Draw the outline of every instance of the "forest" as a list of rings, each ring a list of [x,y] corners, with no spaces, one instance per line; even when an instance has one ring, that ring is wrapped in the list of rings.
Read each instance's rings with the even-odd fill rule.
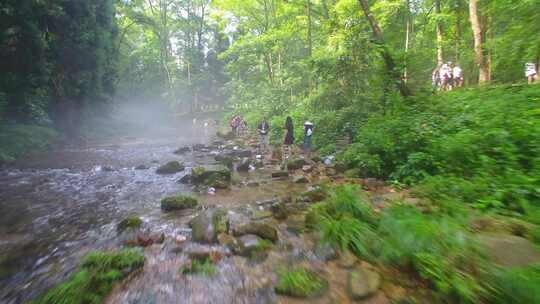
[[[0,240],[8,245],[0,253],[0,303],[175,303],[180,299],[197,303],[540,303],[540,81],[537,72],[540,65],[540,0],[27,0],[4,0],[0,5],[0,194]],[[172,274],[156,267],[158,255],[177,270]],[[198,231],[200,225],[212,228],[213,238]],[[147,210],[154,203],[161,206],[162,214]],[[119,282],[130,276],[129,287],[121,290]],[[36,288],[28,293],[16,286],[26,284]],[[201,249],[194,249],[198,243],[219,245]],[[246,123],[239,132],[234,119]],[[236,223],[235,212],[248,219]],[[159,293],[172,283],[166,297]]]

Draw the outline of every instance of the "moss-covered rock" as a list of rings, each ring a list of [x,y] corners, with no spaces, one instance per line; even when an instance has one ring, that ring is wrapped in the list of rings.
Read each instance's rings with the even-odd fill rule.
[[[256,235],[264,239],[274,242],[278,241],[278,233],[276,228],[266,223],[256,222],[252,222],[238,227],[234,230],[234,236],[239,236],[247,234],[251,234]]]
[[[68,280],[53,288],[33,302],[36,304],[50,304],[67,303],[74,304],[101,303],[107,294],[112,290],[115,283],[120,281],[133,272],[143,267],[144,263],[144,256],[136,250],[131,249],[114,252],[93,252],[88,254],[83,260],[80,270],[73,275]]]
[[[159,167],[156,171],[156,173],[161,174],[172,174],[183,171],[186,167],[181,163],[177,161],[171,161]]]
[[[138,228],[140,228],[142,225],[142,220],[138,217],[134,216],[130,216],[130,217],[123,219],[117,226],[117,230],[119,233],[122,232],[127,229]]]
[[[295,170],[302,169],[303,166],[307,164],[306,160],[302,158],[295,157],[288,160],[286,165],[288,170]]]
[[[329,195],[328,190],[324,187],[320,186],[316,186],[301,194],[302,201],[303,200],[309,202],[319,202],[325,200]]]
[[[202,185],[219,189],[225,189],[230,187],[231,179],[231,170],[223,165],[214,165],[216,166],[202,167],[197,167],[192,169],[192,182],[196,185]]]
[[[216,209],[212,210],[207,210],[203,212],[191,220],[189,224],[192,229],[192,239],[197,242],[208,243],[212,243],[217,241],[217,235],[223,232],[227,232],[228,228],[227,220],[225,217],[227,211],[220,209]]]
[[[182,210],[185,209],[193,208],[197,206],[198,202],[196,198],[189,196],[179,195],[177,196],[167,197],[161,200],[161,209],[164,211]]]

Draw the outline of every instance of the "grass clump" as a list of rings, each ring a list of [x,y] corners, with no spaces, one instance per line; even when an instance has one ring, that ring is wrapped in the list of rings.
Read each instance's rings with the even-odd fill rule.
[[[144,256],[132,249],[129,249],[116,252],[92,252],[84,257],[80,270],[76,273],[67,281],[51,289],[44,295],[33,302],[35,304],[85,304],[89,303],[94,304],[101,303],[104,298],[113,288],[113,284],[121,280],[134,271],[141,268],[144,264]]]
[[[209,277],[213,276],[217,273],[217,269],[216,267],[209,258],[207,258],[200,260],[196,259],[192,261],[187,265],[182,266],[180,270],[181,274],[200,274],[204,276]]]
[[[0,163],[8,163],[14,161],[18,158],[31,152],[40,151],[49,147],[58,137],[58,133],[52,129],[47,127],[35,125],[13,124],[0,124]]]
[[[182,210],[196,207],[198,204],[198,202],[196,198],[189,196],[182,195],[178,195],[178,196],[167,197],[161,200],[161,209],[164,211]]]
[[[134,216],[130,216],[130,217],[123,219],[117,226],[117,230],[119,233],[125,231],[126,229],[137,228],[141,227],[142,223],[142,220],[138,217]]]
[[[328,283],[322,278],[313,272],[302,268],[298,268],[290,271],[283,271],[278,273],[278,283],[275,288],[275,291],[279,294],[287,295],[297,297],[313,297],[321,295],[326,290]]]
[[[495,291],[490,300],[491,303],[540,303],[540,264],[530,266],[506,269],[499,270],[494,279],[494,287]]]

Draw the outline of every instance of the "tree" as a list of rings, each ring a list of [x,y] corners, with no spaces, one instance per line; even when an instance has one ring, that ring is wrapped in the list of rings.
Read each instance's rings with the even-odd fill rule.
[[[479,69],[479,84],[486,84],[489,80],[489,67],[485,60],[483,43],[482,38],[483,33],[479,17],[477,0],[470,0],[469,5],[470,20],[473,33],[474,40],[474,44],[475,60],[477,65]]]

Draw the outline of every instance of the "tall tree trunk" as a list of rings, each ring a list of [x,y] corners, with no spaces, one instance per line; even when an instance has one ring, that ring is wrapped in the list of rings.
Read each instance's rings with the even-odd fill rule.
[[[441,7],[441,5],[440,0],[435,0],[436,25],[437,47],[437,62],[438,66],[442,65],[444,60],[443,57],[443,38],[442,25],[440,21]]]
[[[478,15],[478,6],[477,0],[470,0],[469,7],[470,18],[473,34],[474,42],[475,60],[477,65],[479,69],[479,84],[486,84],[489,80],[489,68],[486,63],[484,56],[483,44],[482,39],[482,30]]]
[[[360,5],[363,11],[365,16],[369,23],[373,33],[373,37],[375,42],[380,45],[380,51],[383,58],[388,75],[394,83],[395,82],[400,93],[404,98],[411,95],[409,88],[408,88],[396,67],[394,60],[384,42],[382,31],[378,23],[370,11],[368,0],[359,0]]]
[[[308,51],[308,56],[311,57],[312,53],[312,18],[311,13],[312,7],[311,0],[307,0],[306,3],[307,22],[308,22],[307,27],[307,31]]]
[[[403,79],[404,83],[407,83],[408,77],[408,66],[407,68],[408,57],[407,59],[408,54],[410,41],[411,23],[410,4],[410,0],[406,0],[406,27],[405,48],[405,58],[403,75]]]
[[[456,28],[455,49],[455,60],[456,64],[459,64],[460,58],[461,41],[462,37],[462,28],[461,24],[462,10],[462,0],[457,0],[456,7]]]

